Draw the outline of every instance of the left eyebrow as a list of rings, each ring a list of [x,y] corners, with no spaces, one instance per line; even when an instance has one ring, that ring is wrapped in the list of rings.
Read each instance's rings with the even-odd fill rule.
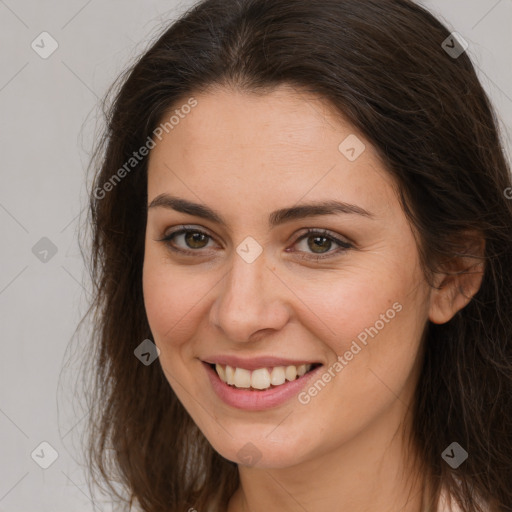
[[[322,216],[340,214],[353,214],[363,216],[369,218],[374,218],[374,215],[366,210],[356,205],[332,200],[314,203],[309,203],[277,210],[270,214],[268,223],[271,228],[291,221],[314,216]],[[227,223],[218,212],[205,205],[193,202],[166,194],[161,194],[149,203],[148,209],[159,207],[170,209],[183,213],[206,219],[223,226],[227,228]]]

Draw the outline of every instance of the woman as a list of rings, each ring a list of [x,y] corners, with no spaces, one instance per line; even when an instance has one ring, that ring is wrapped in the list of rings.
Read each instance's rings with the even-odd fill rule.
[[[510,173],[500,143],[495,115],[461,41],[424,9],[408,0],[205,0],[172,24],[124,76],[108,113],[108,127],[97,149],[99,167],[91,190],[92,274],[96,287],[94,414],[90,426],[90,462],[95,477],[120,483],[128,502],[145,511],[379,510],[386,511],[512,511],[512,377],[512,213]]]

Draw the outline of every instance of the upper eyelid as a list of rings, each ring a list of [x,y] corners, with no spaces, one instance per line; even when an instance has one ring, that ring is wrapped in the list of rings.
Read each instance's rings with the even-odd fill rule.
[[[198,232],[203,234],[213,239],[217,239],[214,235],[210,234],[207,229],[188,226],[182,226],[178,226],[165,234],[163,236],[160,240],[161,241],[166,239],[173,235],[182,234],[189,232]]]
[[[351,240],[344,236],[333,232],[330,230],[323,228],[312,228],[308,227],[303,229],[306,231],[295,237],[294,245],[308,236],[321,235],[334,241],[339,247],[344,248],[344,245],[348,245],[351,247],[355,247],[355,245]],[[216,242],[216,237],[208,232],[209,231],[205,228],[193,226],[181,225],[164,235],[159,241],[164,241],[170,237],[176,235],[181,235],[187,232],[198,232],[204,234]],[[186,249],[195,252],[200,252],[201,249],[196,250],[190,249]]]

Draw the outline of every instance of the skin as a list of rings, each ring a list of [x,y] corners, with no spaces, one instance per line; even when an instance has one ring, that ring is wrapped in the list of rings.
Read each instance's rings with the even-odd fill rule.
[[[421,338],[427,321],[444,323],[466,304],[481,284],[478,272],[466,277],[461,288],[459,277],[437,274],[438,291],[429,287],[421,270],[415,238],[397,199],[396,185],[368,141],[321,100],[283,86],[263,96],[220,88],[195,96],[199,104],[151,150],[148,172],[148,204],[162,192],[210,206],[225,219],[227,226],[162,207],[148,209],[143,280],[146,311],[166,378],[201,431],[223,457],[239,463],[238,451],[250,441],[261,456],[254,466],[239,465],[241,485],[229,503],[228,512],[281,510],[314,512],[324,510],[419,512],[423,488],[420,474],[403,445],[411,416],[406,416],[419,377]],[[318,361],[329,367],[349,349],[354,339],[397,302],[403,307],[325,387],[305,405],[294,398],[275,408],[254,412],[235,409],[223,403],[213,391],[200,360],[222,353],[244,357],[267,355]],[[373,218],[352,214],[318,216],[294,220],[270,229],[267,220],[271,211],[303,203],[325,200],[345,201],[370,211]],[[175,253],[160,239],[183,223],[211,236],[191,247],[183,234],[174,238],[174,247],[197,252],[188,256]],[[338,244],[324,242],[316,254],[308,243],[304,228],[326,229],[354,246],[337,254]],[[337,148],[352,133],[366,144],[366,150],[352,163]],[[264,248],[262,254],[249,265],[235,250],[250,235]],[[325,260],[302,259],[324,253],[332,255]],[[308,235],[310,243],[319,235]]]

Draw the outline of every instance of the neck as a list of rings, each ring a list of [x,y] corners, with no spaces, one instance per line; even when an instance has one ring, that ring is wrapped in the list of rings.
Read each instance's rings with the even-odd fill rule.
[[[406,437],[402,431],[400,421],[404,416],[404,404],[398,401],[388,413],[397,421],[390,421],[389,417],[383,422],[369,426],[348,442],[334,450],[330,448],[323,453],[303,461],[292,467],[263,469],[239,466],[240,485],[228,504],[228,512],[266,512],[270,510],[318,512],[328,510],[346,510],[352,512],[368,512],[378,510],[382,512],[422,512],[424,480],[405,445]],[[391,427],[383,430],[382,423]]]

